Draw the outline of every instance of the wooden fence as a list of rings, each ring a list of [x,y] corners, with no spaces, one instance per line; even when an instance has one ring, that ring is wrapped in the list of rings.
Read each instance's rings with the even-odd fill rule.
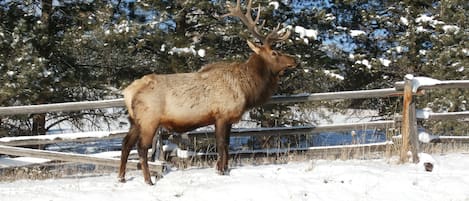
[[[288,96],[274,96],[268,104],[280,104],[297,103],[313,101],[372,98],[404,96],[404,108],[401,119],[399,119],[403,139],[402,154],[412,148],[412,153],[418,153],[417,129],[416,124],[415,105],[411,97],[424,93],[420,90],[427,89],[452,88],[469,88],[469,80],[442,81],[424,82],[412,76],[406,76],[406,81],[396,83],[394,88],[367,90],[334,92],[310,94],[303,94]],[[54,160],[68,161],[113,166],[118,166],[118,159],[113,159],[96,157],[79,154],[68,154],[57,152],[20,148],[13,146],[20,146],[42,144],[51,144],[61,142],[78,142],[93,141],[100,139],[106,139],[121,138],[126,135],[126,131],[111,132],[98,138],[93,136],[78,136],[74,138],[68,138],[61,135],[47,135],[47,138],[35,136],[8,138],[0,138],[0,153],[5,154],[21,156],[31,156]],[[232,129],[232,136],[264,136],[293,135],[317,133],[332,131],[345,131],[369,129],[380,129],[395,128],[397,124],[397,120],[372,121],[371,122],[323,125],[313,126],[302,126],[283,128],[258,128]],[[114,100],[74,102],[72,103],[61,103],[41,105],[0,107],[0,116],[24,114],[78,111],[92,109],[119,107],[125,106],[122,98]],[[431,113],[427,119],[469,118],[469,112],[457,112],[453,113]],[[192,136],[210,136],[213,131],[195,131],[187,133]],[[151,165],[152,171],[158,172],[162,172],[162,163],[154,163]],[[465,138],[457,137],[452,140],[469,140]],[[136,162],[131,162],[131,168],[136,166]],[[401,156],[403,163],[407,157]],[[361,145],[367,148],[374,145]],[[382,142],[375,146],[383,146]],[[414,162],[419,161],[415,157]]]

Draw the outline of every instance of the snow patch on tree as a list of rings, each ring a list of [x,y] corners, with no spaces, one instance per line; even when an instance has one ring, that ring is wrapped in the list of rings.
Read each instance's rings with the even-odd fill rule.
[[[437,24],[438,25],[444,24],[444,22],[437,20],[434,19],[434,16],[430,16],[423,14],[421,15],[419,15],[421,16],[417,18],[416,17],[415,22],[419,24],[423,24],[427,23],[428,24],[434,28]]]
[[[194,46],[190,46],[190,47],[179,48],[175,47],[171,48],[172,49],[168,51],[168,54],[172,55],[177,54],[191,54],[195,56],[197,55],[197,56],[201,57],[205,57],[206,53],[207,52],[203,49],[196,50]],[[163,51],[164,51],[165,47],[163,44],[160,50]]]
[[[270,6],[273,6],[275,10],[279,9],[279,2],[275,1],[272,1],[271,3],[270,1],[268,5]]]
[[[459,32],[460,28],[460,27],[453,25],[443,25],[442,28],[443,29],[445,33],[453,33],[455,34]]]
[[[356,61],[355,64],[360,64],[365,66],[369,69],[373,68],[372,67],[369,61],[370,60],[364,59],[362,60]]]
[[[404,17],[400,17],[400,23],[407,26],[409,25],[409,23],[408,19]]]
[[[383,66],[388,67],[389,67],[389,66],[391,62],[389,59],[379,58],[378,60],[380,61]]]
[[[350,35],[353,37],[357,37],[361,35],[366,35],[366,32],[361,30],[350,30]]]
[[[299,37],[303,39],[303,38],[308,37],[306,38],[311,38],[315,40],[317,40],[318,32],[318,30],[311,29],[307,29],[301,26],[295,26],[295,27],[294,31],[300,35]]]
[[[330,77],[340,80],[344,80],[344,77],[341,75],[334,73],[329,70],[324,70],[323,72]]]

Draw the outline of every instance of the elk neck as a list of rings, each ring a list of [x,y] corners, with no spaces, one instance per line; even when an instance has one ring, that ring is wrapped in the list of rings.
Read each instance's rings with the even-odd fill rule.
[[[256,54],[252,54],[248,60],[243,66],[246,73],[246,82],[242,82],[242,87],[246,95],[246,107],[251,108],[262,104],[269,100],[272,95],[277,88],[278,82],[278,75],[272,72],[268,65],[260,56]]]

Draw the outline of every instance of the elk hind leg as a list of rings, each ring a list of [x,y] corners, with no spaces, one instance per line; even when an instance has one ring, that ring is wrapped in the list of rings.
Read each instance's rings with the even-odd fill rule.
[[[120,167],[119,171],[118,178],[120,182],[125,182],[125,176],[126,166],[129,154],[132,148],[136,143],[139,137],[139,131],[138,126],[134,124],[133,120],[131,118],[131,126],[129,130],[129,132],[124,138],[122,143],[121,156]]]
[[[150,172],[148,164],[148,149],[151,147],[154,136],[155,138],[156,129],[158,128],[158,124],[157,123],[154,123],[150,124],[146,124],[146,126],[141,128],[142,129],[137,149],[144,178],[145,182],[150,185],[153,185],[153,182],[151,180]]]

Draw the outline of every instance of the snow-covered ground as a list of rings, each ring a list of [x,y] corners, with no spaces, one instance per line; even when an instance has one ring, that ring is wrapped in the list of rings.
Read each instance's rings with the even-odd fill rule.
[[[68,201],[79,200],[98,200],[102,201],[111,200],[159,200],[163,201],[180,200],[200,201],[221,200],[225,201],[236,200],[266,200],[270,201],[281,200],[381,200],[432,201],[452,200],[469,201],[469,154],[458,154],[438,155],[426,160],[435,160],[434,172],[426,172],[421,164],[409,164],[399,165],[391,160],[382,159],[374,160],[359,160],[339,161],[315,160],[304,162],[294,162],[278,165],[250,165],[233,167],[229,176],[218,176],[212,168],[192,168],[184,170],[173,170],[169,172],[153,186],[148,186],[144,183],[140,171],[128,172],[128,183],[117,183],[116,174],[105,175],[97,177],[76,176],[69,178],[42,180],[23,180],[11,182],[0,182],[0,200],[8,201],[41,200],[64,200]]]

